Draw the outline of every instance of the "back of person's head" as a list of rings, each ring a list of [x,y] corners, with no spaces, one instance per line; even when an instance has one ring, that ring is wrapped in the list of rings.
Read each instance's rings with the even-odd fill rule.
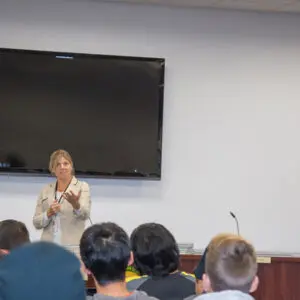
[[[99,285],[104,286],[111,283],[125,281],[125,274],[127,266],[131,263],[131,254],[129,238],[125,231],[120,227],[116,223],[106,223],[96,224],[86,229],[83,234],[80,241],[80,252],[81,258],[88,272],[92,274],[95,280]]]
[[[75,255],[63,248],[53,243],[45,242],[36,242],[27,244],[14,250],[0,261],[0,300],[17,300],[21,299],[40,300],[85,300],[86,294],[84,281],[80,269],[80,261]]]
[[[209,244],[205,264],[205,274],[203,276],[203,286],[205,291],[212,291],[216,292],[228,290],[237,290],[245,293],[254,292],[257,288],[258,284],[257,271],[257,260],[254,247],[248,242],[240,236],[229,234],[221,234],[214,237]]]
[[[30,242],[29,233],[24,223],[21,222],[16,220],[8,219],[0,222],[0,256],[2,257],[3,254],[26,243]]]
[[[155,277],[163,277],[168,275],[178,269],[180,256],[178,246],[174,237],[169,230],[164,227],[163,225],[155,223],[146,223],[139,226],[132,232],[130,240],[134,258],[134,263],[136,268],[141,275],[147,275]]]

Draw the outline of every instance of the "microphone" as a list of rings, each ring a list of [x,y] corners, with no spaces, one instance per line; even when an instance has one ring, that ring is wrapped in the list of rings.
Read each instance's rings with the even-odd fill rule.
[[[231,217],[235,219],[237,231],[237,234],[240,235],[239,224],[238,220],[235,214],[234,213],[230,211],[230,213]]]

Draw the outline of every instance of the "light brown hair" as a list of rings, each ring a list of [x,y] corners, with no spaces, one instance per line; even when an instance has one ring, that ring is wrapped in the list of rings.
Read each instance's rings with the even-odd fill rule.
[[[20,246],[26,243],[30,242],[29,232],[24,223],[16,220],[11,219],[7,219],[0,222],[0,249],[3,249],[11,251],[11,250]]]
[[[247,293],[251,290],[251,287],[257,273],[257,260],[254,247],[247,241],[240,236],[229,234],[220,234],[212,239],[208,247],[206,258],[205,267],[206,273],[209,278],[212,290],[216,292],[226,290],[238,290]]]
[[[73,161],[71,156],[67,151],[62,149],[58,149],[51,154],[49,164],[49,170],[52,175],[56,174],[55,173],[55,169],[58,161],[62,156],[64,158],[71,164],[72,168],[72,174],[74,174],[74,168]]]

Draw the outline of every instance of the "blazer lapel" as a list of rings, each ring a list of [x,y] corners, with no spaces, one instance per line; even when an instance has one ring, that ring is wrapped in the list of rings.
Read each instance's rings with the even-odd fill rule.
[[[48,204],[51,205],[55,199],[55,190],[56,182],[52,183],[49,186],[49,188],[47,192]]]
[[[68,187],[65,192],[68,192],[73,191],[75,194],[77,189],[76,188],[78,181],[78,180],[74,175]]]

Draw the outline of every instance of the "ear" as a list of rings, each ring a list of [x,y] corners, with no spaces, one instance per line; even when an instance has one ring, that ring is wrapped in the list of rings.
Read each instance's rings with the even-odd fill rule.
[[[5,249],[0,249],[0,253],[1,255],[5,255],[9,254],[9,251]]]
[[[259,279],[256,275],[251,285],[250,290],[249,292],[252,293],[256,291],[258,287],[259,283]]]
[[[81,271],[86,274],[88,275],[92,275],[91,271],[85,267],[85,266],[82,262],[81,265]]]
[[[134,261],[133,253],[131,251],[130,253],[130,257],[128,262],[128,266],[129,266],[133,265]]]
[[[204,273],[202,278],[203,290],[204,291],[207,293],[210,292],[212,292],[211,284],[209,276],[205,273]]]

